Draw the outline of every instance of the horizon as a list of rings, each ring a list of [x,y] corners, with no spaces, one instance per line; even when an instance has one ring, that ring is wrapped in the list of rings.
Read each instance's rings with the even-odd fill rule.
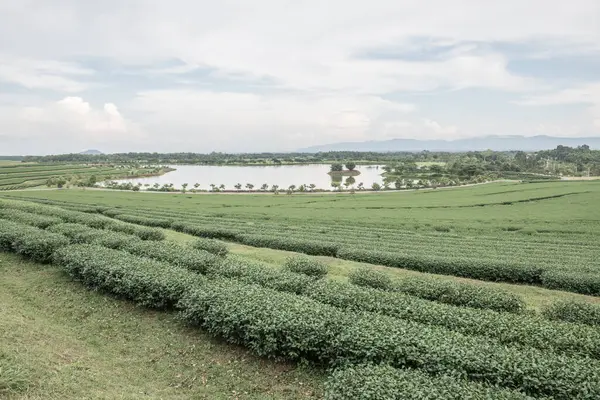
[[[0,152],[6,154],[51,154],[74,153],[97,148],[106,153],[136,152],[290,152],[315,146],[401,139],[452,141],[494,136],[535,136],[600,138],[600,26],[592,16],[600,14],[600,2],[583,0],[550,5],[544,1],[488,3],[460,0],[451,4],[438,0],[401,3],[383,0],[363,4],[335,1],[326,4],[314,1],[284,4],[270,1],[217,3],[182,0],[150,5],[139,0],[125,3],[113,0],[96,5],[68,0],[55,5],[37,0],[26,2],[6,2],[0,6],[0,62]]]

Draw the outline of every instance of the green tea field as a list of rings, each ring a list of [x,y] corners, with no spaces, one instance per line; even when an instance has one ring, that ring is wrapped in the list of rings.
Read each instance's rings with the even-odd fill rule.
[[[150,193],[81,189],[9,191],[0,193],[0,259],[2,308],[0,363],[0,394],[12,399],[45,398],[191,398],[280,399],[299,398],[362,399],[600,399],[600,262],[597,242],[600,235],[600,181],[559,181],[534,183],[503,182],[459,188],[379,193],[274,194]]]

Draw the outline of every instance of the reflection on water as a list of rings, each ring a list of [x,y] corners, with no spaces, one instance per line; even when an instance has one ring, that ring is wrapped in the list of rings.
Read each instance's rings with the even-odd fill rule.
[[[307,165],[255,166],[211,166],[181,165],[171,166],[177,170],[161,176],[118,180],[117,182],[131,182],[135,184],[140,183],[146,187],[156,185],[172,184],[176,188],[181,188],[184,183],[188,183],[188,190],[194,188],[194,184],[199,184],[198,189],[203,190],[210,190],[211,184],[216,186],[225,185],[226,190],[235,190],[235,186],[239,183],[244,190],[247,184],[252,184],[254,190],[260,189],[265,183],[270,188],[274,185],[278,185],[280,189],[286,189],[292,185],[297,188],[301,185],[308,187],[312,184],[318,189],[330,190],[337,186],[349,187],[356,186],[362,183],[365,188],[369,188],[374,182],[382,184],[382,179],[380,175],[383,171],[381,166],[357,166],[356,170],[361,171],[360,175],[347,177],[337,176],[333,177],[329,175],[329,165],[315,164]]]

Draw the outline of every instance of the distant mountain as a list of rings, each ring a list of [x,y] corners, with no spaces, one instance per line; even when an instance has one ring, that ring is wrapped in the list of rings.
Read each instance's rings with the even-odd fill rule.
[[[105,154],[100,151],[95,149],[91,149],[84,151],[79,153],[79,154],[88,155],[100,155]]]
[[[305,152],[309,153],[335,151],[362,151],[385,152],[416,152],[426,150],[433,151],[452,152],[493,150],[498,151],[509,151],[514,150],[533,151],[553,149],[560,145],[574,147],[586,144],[593,149],[600,149],[600,137],[590,137],[564,138],[541,135],[528,137],[522,136],[488,136],[465,139],[447,140],[394,139],[382,141],[346,142],[314,146],[298,150],[298,152]]]

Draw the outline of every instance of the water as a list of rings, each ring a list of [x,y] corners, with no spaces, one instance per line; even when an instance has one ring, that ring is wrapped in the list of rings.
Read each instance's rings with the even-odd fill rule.
[[[180,189],[183,183],[188,183],[188,190],[193,189],[195,183],[200,183],[199,190],[210,190],[211,183],[218,187],[224,183],[226,190],[235,190],[234,185],[241,183],[244,190],[247,183],[253,184],[255,191],[266,183],[270,188],[274,185],[278,185],[280,190],[285,190],[291,185],[298,187],[302,184],[306,185],[315,184],[317,189],[332,190],[332,178],[328,173],[331,166],[322,164],[311,164],[307,165],[255,166],[214,166],[180,165],[171,166],[177,170],[159,176],[116,180],[120,183],[129,182],[152,186],[157,183],[161,186],[172,183],[174,187]],[[365,188],[370,188],[373,183],[382,184],[382,166],[363,166],[355,167],[361,174],[353,177],[355,181],[355,187],[362,182]],[[335,180],[342,185],[349,177],[342,177]]]

